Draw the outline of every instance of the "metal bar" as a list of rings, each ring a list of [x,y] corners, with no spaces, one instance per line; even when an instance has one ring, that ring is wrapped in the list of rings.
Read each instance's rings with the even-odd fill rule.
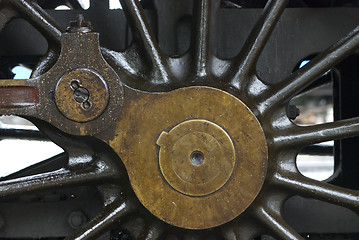
[[[45,160],[40,162],[23,169],[20,170],[5,177],[1,178],[1,181],[9,180],[17,178],[29,176],[34,175],[41,174],[46,172],[55,171],[62,168],[66,165],[68,161],[68,157],[66,153],[64,152]]]
[[[37,115],[37,107],[39,106],[40,100],[39,84],[40,78],[35,78],[33,79],[6,79],[0,80],[0,114],[9,115],[33,116]]]
[[[211,58],[210,43],[211,7],[212,0],[199,0],[194,3],[198,5],[193,8],[193,14],[195,17],[195,27],[192,31],[193,33],[192,38],[193,46],[194,50],[193,63],[195,67],[195,71],[198,77],[204,77],[208,75],[209,61],[210,56]]]
[[[12,196],[34,192],[60,188],[65,187],[93,184],[95,183],[102,184],[107,180],[112,179],[116,177],[113,171],[109,171],[107,168],[102,166],[103,169],[92,169],[94,168],[86,169],[84,167],[80,170],[69,170],[64,168],[54,171],[46,173],[18,178],[9,180],[1,181],[0,184],[0,198],[4,198]]]
[[[58,49],[50,48],[46,54],[40,59],[40,62],[38,59],[38,64],[34,67],[32,72],[31,77],[37,77],[46,72],[55,64],[59,57],[60,51],[56,50]]]
[[[315,199],[342,206],[354,210],[357,214],[359,211],[359,195],[358,191],[355,191],[345,188],[338,187],[327,183],[314,180],[303,176],[299,174],[283,175],[276,173],[274,176],[276,183],[283,187],[292,193],[292,194]]]
[[[258,207],[255,213],[256,214],[256,218],[269,230],[271,235],[279,239],[296,240],[304,240],[304,238],[302,237],[283,220],[282,217],[263,208],[264,207]]]
[[[102,47],[101,48],[101,53],[104,57],[107,60],[117,65],[115,66],[128,74],[133,76],[137,76],[138,72],[137,71],[127,60],[130,57],[127,52],[119,52],[115,51]]]
[[[162,224],[163,223],[156,223],[158,222],[150,224],[149,223],[149,227],[148,227],[143,235],[145,240],[152,240],[159,239],[163,237],[164,231]]]
[[[3,108],[20,108],[34,106],[38,104],[39,102],[39,89],[31,86],[15,86],[1,87],[0,85],[0,109]]]
[[[158,44],[155,39],[155,37],[151,31],[140,3],[138,0],[120,0],[131,28],[134,38],[140,41],[144,47],[149,57],[152,62],[154,69],[156,69],[158,75],[156,79],[156,83],[167,83],[170,81],[169,77],[169,73],[167,59],[161,52]]]
[[[239,236],[237,229],[239,227],[232,223],[228,226],[227,226],[222,230],[224,239],[227,240],[239,240],[240,238],[240,234]],[[252,239],[246,236],[241,238],[245,239]]]
[[[232,221],[233,222],[226,224],[228,225],[221,226],[222,231],[222,237],[226,240],[256,239],[261,233],[258,228],[257,220],[251,216],[248,215],[244,216],[242,216],[246,214],[242,214],[241,219],[240,221],[236,220]]]
[[[284,10],[287,4],[288,0],[270,0],[266,5],[265,9],[252,30],[240,52],[234,61],[239,65],[236,65],[234,71],[235,73],[232,79],[231,84],[239,89],[242,81],[246,80],[250,74],[254,74],[256,71],[256,66],[259,58],[265,46]]]
[[[306,93],[311,91],[317,88],[323,87],[323,86],[331,84],[333,81],[333,79],[340,79],[340,73],[336,70],[331,69],[331,70],[326,73],[323,75],[318,79],[313,82],[308,86],[299,92],[297,96],[299,96]]]
[[[8,2],[13,5],[15,11],[17,11],[28,21],[41,33],[51,42],[55,43],[56,45],[60,46],[60,41],[61,35],[64,30],[58,25],[56,23],[35,1],[23,0],[14,0]]]
[[[12,139],[31,140],[46,141],[50,141],[46,136],[39,131],[33,130],[13,129],[0,129],[0,140],[8,139]]]
[[[91,239],[95,239],[103,234],[110,229],[112,225],[116,224],[118,221],[132,210],[131,204],[127,202],[122,202],[118,200],[105,207],[101,213],[88,223],[81,229],[72,236],[66,238],[66,240],[74,240]]]
[[[16,17],[17,17],[17,12],[12,9],[8,7],[2,7],[0,17],[0,32],[2,32],[8,22],[9,22]]]
[[[323,74],[336,64],[349,55],[359,47],[359,27],[356,27],[349,35],[339,41],[317,56],[304,66],[296,71],[286,79],[268,89],[264,94],[264,100],[261,101],[258,106],[258,110],[263,113],[268,112],[275,106],[287,102],[299,92],[313,82],[317,78]]]
[[[280,145],[291,146],[299,148],[313,144],[327,141],[334,140],[351,137],[359,135],[359,117],[355,118],[344,120],[328,123],[321,124],[310,126],[295,126],[289,129],[282,131],[278,132],[278,135],[273,137],[274,143]]]

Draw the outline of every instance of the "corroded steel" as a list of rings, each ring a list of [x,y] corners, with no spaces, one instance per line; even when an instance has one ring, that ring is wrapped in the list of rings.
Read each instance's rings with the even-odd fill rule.
[[[250,205],[260,191],[265,178],[267,166],[267,147],[265,137],[261,127],[254,115],[240,100],[229,94],[220,90],[206,87],[189,87],[166,93],[155,94],[139,92],[125,88],[124,105],[115,129],[109,129],[98,137],[106,140],[110,134],[115,135],[108,142],[121,158],[128,172],[132,186],[141,203],[152,213],[166,222],[176,226],[191,229],[202,229],[214,227],[226,223],[239,215]],[[190,154],[197,150],[204,154],[203,166],[193,166],[190,161]]]

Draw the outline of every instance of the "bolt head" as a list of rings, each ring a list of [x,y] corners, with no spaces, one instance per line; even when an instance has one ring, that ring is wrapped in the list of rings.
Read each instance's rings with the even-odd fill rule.
[[[70,226],[74,229],[78,229],[86,222],[86,218],[85,214],[81,211],[74,211],[70,213],[68,221]]]
[[[75,33],[73,32],[78,32],[85,33],[92,32],[93,28],[92,29],[91,23],[90,21],[86,21],[84,20],[84,16],[81,14],[80,13],[77,17],[76,21],[71,21],[68,28],[65,30],[68,32]]]

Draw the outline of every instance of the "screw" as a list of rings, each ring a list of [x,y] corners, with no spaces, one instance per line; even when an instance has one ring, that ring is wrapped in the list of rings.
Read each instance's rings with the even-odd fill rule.
[[[75,32],[85,33],[92,32],[93,28],[92,29],[91,23],[90,21],[86,21],[85,22],[84,17],[82,14],[78,14],[76,18],[76,21],[70,21],[70,26],[65,30],[68,32],[74,33]]]
[[[80,87],[78,88],[74,91],[74,98],[76,102],[81,103],[87,102],[89,98],[89,92],[86,88]]]
[[[80,83],[76,80],[75,80],[70,83],[71,88],[74,89],[74,100],[79,103],[83,103],[82,104],[83,109],[87,110],[88,109],[91,107],[91,103],[89,101],[88,102],[90,93],[89,92],[86,88],[80,86]]]
[[[300,115],[300,109],[298,108],[294,105],[289,105],[288,108],[287,114],[289,119],[294,120]]]
[[[86,222],[86,218],[85,214],[81,211],[74,211],[70,213],[68,220],[70,226],[74,229],[78,229]]]

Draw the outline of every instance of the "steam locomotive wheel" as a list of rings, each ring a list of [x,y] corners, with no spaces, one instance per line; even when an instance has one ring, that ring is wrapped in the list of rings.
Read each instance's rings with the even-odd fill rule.
[[[257,76],[256,67],[260,55],[287,4],[287,0],[269,0],[238,56],[229,60],[222,60],[213,55],[210,49],[211,0],[198,0],[194,9],[196,28],[190,51],[181,57],[171,57],[162,53],[149,27],[138,0],[123,0],[122,3],[134,37],[133,44],[125,52],[116,52],[99,46],[98,35],[81,15],[65,32],[33,1],[27,0],[2,1],[5,22],[16,16],[24,17],[47,38],[50,47],[47,56],[38,64],[31,79],[19,80],[0,80],[0,114],[22,116],[28,118],[53,141],[65,149],[68,156],[66,167],[45,173],[0,181],[0,198],[5,199],[34,192],[77,186],[100,186],[106,194],[103,211],[66,239],[94,239],[112,229],[138,225],[138,229],[128,233],[135,239],[168,239],[184,236],[189,239],[249,239],[265,234],[281,239],[303,239],[282,219],[281,208],[290,196],[298,195],[339,205],[359,213],[359,192],[307,178],[299,173],[295,161],[297,153],[307,145],[359,135],[358,118],[305,127],[296,125],[286,116],[290,99],[359,47],[359,28],[319,55],[280,83],[269,85]],[[136,223],[135,218],[141,216],[145,224]],[[118,190],[111,193],[105,189],[114,189]]]

